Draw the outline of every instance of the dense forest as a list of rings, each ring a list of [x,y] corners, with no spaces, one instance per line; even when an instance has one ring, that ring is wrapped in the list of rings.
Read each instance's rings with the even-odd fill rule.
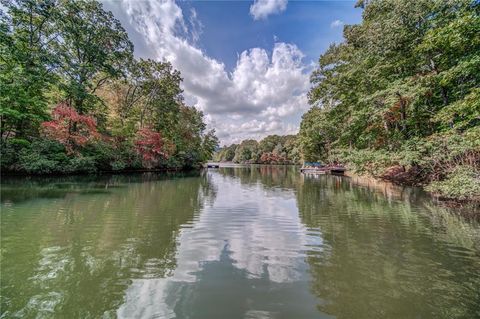
[[[13,172],[36,174],[89,172],[134,169],[182,168],[195,167],[209,158],[218,143],[213,130],[207,133],[202,112],[184,103],[181,88],[181,74],[168,63],[134,58],[132,44],[120,22],[97,1],[67,0],[1,0],[0,33],[0,68],[1,164],[2,173]]]
[[[311,76],[312,88],[308,95],[312,107],[303,117],[299,134],[299,140],[305,160],[339,161],[358,171],[404,183],[428,185],[426,189],[446,197],[463,198],[480,197],[480,2],[468,0],[436,1],[429,0],[365,1],[356,4],[364,9],[362,23],[344,27],[344,42],[332,45],[320,58],[318,66]]]
[[[301,154],[296,135],[288,135],[284,136],[274,135],[269,135],[259,142],[251,139],[242,141],[240,144],[234,144],[220,148],[213,156],[213,160],[220,162],[249,163],[256,164],[298,164],[301,160]]]

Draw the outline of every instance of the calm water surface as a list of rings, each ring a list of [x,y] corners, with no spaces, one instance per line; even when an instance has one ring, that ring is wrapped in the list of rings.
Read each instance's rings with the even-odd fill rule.
[[[343,318],[480,318],[480,228],[437,207],[419,190],[379,184],[346,177],[322,176],[315,178],[302,176],[292,167],[259,166],[250,168],[224,168],[197,173],[177,175],[144,175],[34,179],[3,179],[1,193],[1,318]]]

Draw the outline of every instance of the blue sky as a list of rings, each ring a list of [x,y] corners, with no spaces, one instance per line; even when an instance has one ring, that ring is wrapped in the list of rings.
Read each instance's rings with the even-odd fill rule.
[[[306,56],[306,60],[317,61],[320,53],[325,51],[332,42],[341,42],[343,26],[331,27],[332,22],[337,20],[347,24],[353,24],[361,21],[361,10],[354,8],[355,1],[290,1],[283,12],[271,15],[264,19],[254,21],[248,11],[253,1],[183,1],[177,3],[185,12],[193,8],[197,11],[198,17],[204,26],[199,45],[210,56],[222,61],[231,69],[235,66],[238,54],[247,49],[255,47],[272,48],[275,38],[279,41],[296,44]]]
[[[354,8],[355,1],[298,1],[276,0],[231,1],[116,0],[103,0],[104,5],[123,24],[135,46],[136,56],[170,61],[182,74],[184,93],[187,103],[201,109],[210,128],[215,128],[223,145],[249,138],[260,139],[270,134],[295,134],[298,130],[301,116],[309,107],[306,95],[310,88],[309,77],[320,54],[326,50],[332,42],[342,42],[342,32],[344,24],[355,24],[361,21],[361,9]]]

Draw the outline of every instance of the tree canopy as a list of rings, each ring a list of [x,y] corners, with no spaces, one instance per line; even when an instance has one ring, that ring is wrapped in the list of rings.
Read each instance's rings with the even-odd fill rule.
[[[259,142],[255,140],[250,139],[242,141],[240,144],[232,144],[221,148],[214,154],[214,160],[222,162],[248,163],[269,164],[295,164],[299,163],[301,156],[298,146],[297,140],[297,136],[293,135],[286,135],[284,136],[274,135],[267,136]]]
[[[320,57],[318,67],[311,76],[313,87],[309,93],[310,102],[315,108],[305,115],[302,124],[303,149],[309,153],[313,149],[317,156],[327,153],[329,145],[382,148],[395,150],[405,141],[414,137],[425,137],[438,132],[450,131],[461,132],[478,126],[480,122],[480,105],[478,101],[480,77],[480,22],[478,2],[465,0],[457,1],[406,0],[402,1],[378,0],[359,3],[364,7],[362,24],[344,27],[345,42],[334,44]]]

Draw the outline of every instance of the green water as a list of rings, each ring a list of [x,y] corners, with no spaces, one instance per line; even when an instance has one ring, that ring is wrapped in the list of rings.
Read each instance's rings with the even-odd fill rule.
[[[257,166],[250,168],[224,168],[197,173],[174,175],[140,175],[88,177],[3,179],[1,193],[1,318],[333,318],[480,318],[480,228],[436,206],[420,190],[389,186],[345,177],[325,176],[314,178],[301,176],[294,167]]]

